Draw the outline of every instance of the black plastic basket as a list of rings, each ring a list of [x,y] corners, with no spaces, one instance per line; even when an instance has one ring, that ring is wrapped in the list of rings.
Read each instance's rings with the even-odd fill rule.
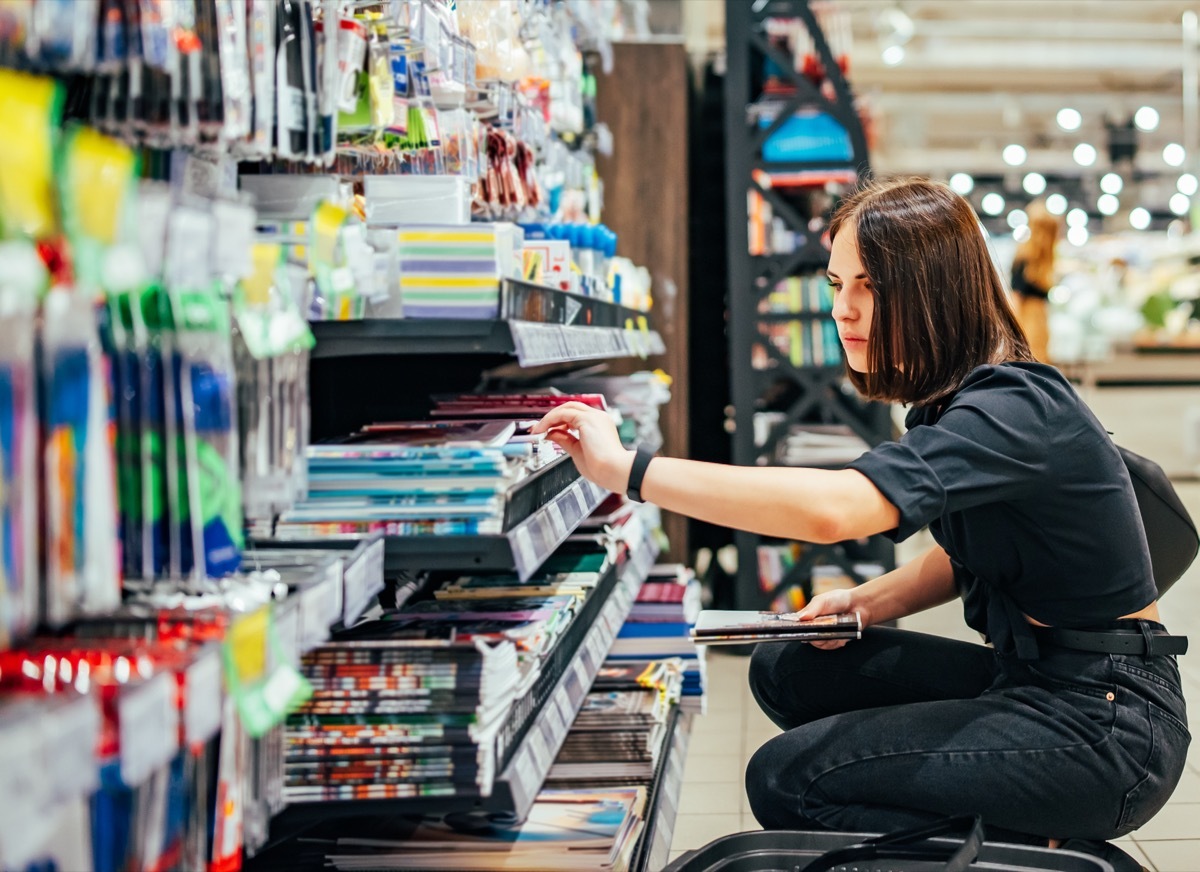
[[[663,872],[801,872],[825,853],[857,844],[870,837],[866,835],[833,832],[758,831],[731,835],[716,840],[701,848],[685,853],[669,864]],[[1104,860],[1069,851],[986,842],[981,847],[977,857],[966,869],[997,872],[1113,872],[1112,866]],[[880,858],[853,861],[833,868],[839,872],[934,872],[946,869],[945,862],[922,859]],[[944,844],[949,852],[962,842],[951,839],[930,839],[929,844]]]

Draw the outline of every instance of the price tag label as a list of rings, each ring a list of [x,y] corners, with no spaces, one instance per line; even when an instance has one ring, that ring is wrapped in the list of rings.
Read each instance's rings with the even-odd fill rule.
[[[549,503],[547,507],[547,514],[556,538],[561,538],[567,535],[568,530],[568,526],[562,510],[559,505],[561,497]]]
[[[168,285],[175,288],[194,288],[205,287],[212,277],[211,246],[214,226],[211,214],[188,207],[177,207],[169,213],[165,266],[164,271]]]
[[[575,712],[572,706],[569,694],[564,688],[556,696],[555,703],[560,713],[560,718],[568,725],[572,724],[575,716]]]
[[[300,654],[302,641],[301,634],[301,603],[293,599],[288,599],[276,608],[275,623],[275,629],[283,657],[293,666],[298,667],[300,660]]]
[[[528,524],[523,524],[514,531],[514,543],[516,547],[516,558],[518,573],[522,578],[527,578],[538,566],[537,552],[533,542],[532,535]]]
[[[140,785],[156,770],[166,765],[179,749],[179,723],[174,675],[161,673],[139,684],[125,687],[120,693],[118,700],[118,714],[120,769],[123,782],[130,786]]]
[[[39,727],[37,713],[32,713],[4,725],[0,733],[0,788],[6,798],[4,811],[0,816],[0,858],[6,868],[24,868],[42,846],[42,839],[48,835],[45,817],[52,804],[50,786],[44,771],[44,763],[47,758],[44,735]]]
[[[214,648],[204,650],[185,672],[183,719],[185,740],[190,745],[206,742],[220,730],[222,707],[222,669],[218,651]]]
[[[95,698],[89,695],[80,698],[68,705],[54,708],[50,716],[43,719],[42,730],[46,749],[54,749],[45,755],[46,778],[52,798],[56,801],[67,801],[93,792],[99,785],[98,765],[95,753],[101,726],[100,710]]]

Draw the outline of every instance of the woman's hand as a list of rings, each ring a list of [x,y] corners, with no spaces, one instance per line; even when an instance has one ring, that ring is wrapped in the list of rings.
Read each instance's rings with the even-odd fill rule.
[[[815,596],[797,615],[802,620],[810,620],[821,616],[851,613],[858,610],[864,627],[869,623],[868,616],[864,613],[860,604],[856,604],[853,589],[838,589]],[[809,643],[826,651],[843,647],[849,639],[836,639]]]
[[[614,424],[607,413],[581,403],[572,401],[560,405],[541,419],[533,428],[532,433],[546,433],[546,437],[564,449],[570,456],[583,477],[612,492],[622,493],[626,490],[634,453],[623,447]]]

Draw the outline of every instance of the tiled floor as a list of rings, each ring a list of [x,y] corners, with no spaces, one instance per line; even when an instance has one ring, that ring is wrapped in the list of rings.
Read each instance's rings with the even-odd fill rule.
[[[755,706],[746,682],[747,658],[724,655],[715,649],[709,652],[708,715],[696,719],[686,767],[671,858],[726,834],[759,828],[748,808],[743,783],[744,765],[754,750],[778,731]],[[1102,389],[1088,398],[1098,417],[1122,444],[1153,458],[1171,472],[1186,470],[1181,409],[1186,405],[1200,406],[1200,388],[1142,389]],[[1190,749],[1188,770],[1169,804],[1148,824],[1121,845],[1147,868],[1161,872],[1200,872],[1200,740]],[[1179,658],[1186,692],[1196,712],[1200,699],[1200,560],[1160,603],[1164,619],[1172,631],[1192,636],[1193,654]],[[904,627],[965,639],[977,639],[962,622],[960,606],[953,603],[902,622]],[[1200,482],[1176,484],[1194,518],[1200,519]],[[910,541],[898,556],[901,560],[922,546]]]

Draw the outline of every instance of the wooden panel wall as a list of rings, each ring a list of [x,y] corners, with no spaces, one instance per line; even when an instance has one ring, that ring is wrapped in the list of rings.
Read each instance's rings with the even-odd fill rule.
[[[614,143],[611,157],[598,156],[598,170],[604,185],[603,222],[619,235],[618,253],[649,269],[653,282],[654,307],[650,321],[666,342],[667,353],[650,361],[650,368],[661,368],[673,378],[671,403],[663,410],[664,455],[689,457],[688,423],[689,409],[688,334],[688,126],[689,86],[688,56],[681,40],[618,43],[613,46],[614,61],[611,74],[597,73],[597,119],[611,127]],[[667,514],[664,524],[671,543],[670,560],[688,561],[687,519]]]

